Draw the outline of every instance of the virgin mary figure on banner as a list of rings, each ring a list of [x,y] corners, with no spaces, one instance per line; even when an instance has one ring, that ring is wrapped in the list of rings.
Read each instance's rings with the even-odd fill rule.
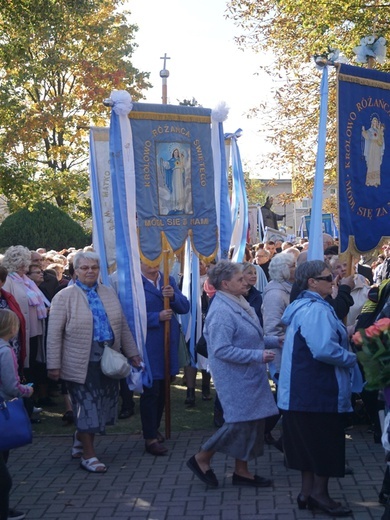
[[[157,146],[157,153],[159,157],[160,170],[159,183],[159,203],[161,215],[171,215],[192,213],[191,208],[191,196],[188,197],[187,188],[190,188],[190,182],[188,182],[190,159],[188,156],[190,152],[188,145],[180,143],[169,143],[168,148],[173,148],[170,159],[166,159],[167,151],[167,143],[160,143]]]
[[[378,114],[374,113],[371,117],[371,126],[367,131],[363,125],[362,130],[362,136],[365,140],[364,145],[364,156],[366,160],[367,167],[366,184],[368,186],[373,186],[377,187],[381,185],[380,173],[383,155],[385,146],[384,141],[384,126],[380,121]]]

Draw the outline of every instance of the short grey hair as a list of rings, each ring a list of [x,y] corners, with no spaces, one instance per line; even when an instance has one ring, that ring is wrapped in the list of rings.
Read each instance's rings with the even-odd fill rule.
[[[31,253],[29,249],[21,245],[17,245],[15,246],[11,246],[5,251],[3,259],[2,264],[8,271],[10,273],[16,272],[23,268],[28,268],[31,262]]]
[[[295,275],[295,280],[300,290],[304,290],[308,288],[308,280],[311,278],[315,278],[321,275],[321,274],[325,269],[329,269],[328,265],[324,261],[318,260],[313,260],[302,263],[296,270]]]
[[[97,262],[100,268],[100,259],[99,255],[95,252],[87,251],[88,252],[80,251],[73,256],[73,265],[75,270],[78,269],[80,264],[82,260],[93,260]]]
[[[209,269],[208,274],[209,282],[213,285],[215,289],[220,290],[223,280],[231,280],[234,275],[238,272],[242,272],[243,267],[242,264],[237,263],[226,260],[220,260],[216,265]]]
[[[271,279],[277,282],[281,282],[289,280],[290,276],[290,268],[296,266],[296,261],[294,255],[287,253],[275,255],[271,261],[269,267],[269,275]]]

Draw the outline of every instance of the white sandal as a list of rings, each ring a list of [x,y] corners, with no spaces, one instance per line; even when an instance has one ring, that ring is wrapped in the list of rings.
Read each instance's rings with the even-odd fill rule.
[[[73,435],[73,444],[71,450],[71,455],[72,459],[81,459],[83,454],[83,446],[81,442],[77,438],[77,431],[75,431]]]
[[[107,471],[107,467],[95,457],[94,457],[87,459],[81,458],[80,464],[81,468],[89,472],[96,473],[104,473]]]

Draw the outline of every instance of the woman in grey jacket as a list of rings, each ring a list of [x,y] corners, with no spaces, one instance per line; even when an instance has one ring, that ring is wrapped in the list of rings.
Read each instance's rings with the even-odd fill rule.
[[[235,470],[233,474],[233,485],[260,487],[271,486],[272,480],[255,475],[248,470],[248,461],[263,454],[265,418],[278,413],[268,380],[266,370],[266,363],[273,360],[274,352],[264,350],[263,332],[256,313],[243,296],[248,291],[248,286],[243,277],[242,264],[221,261],[209,271],[209,281],[217,291],[206,318],[204,333],[208,347],[210,369],[224,412],[225,423],[202,447],[201,451],[189,459],[187,464],[197,477],[209,486],[218,487],[218,480],[210,467],[211,459],[217,451],[235,457]]]
[[[295,275],[296,260],[293,255],[287,252],[276,255],[272,260],[270,264],[269,271],[271,280],[264,289],[262,310],[264,323],[264,334],[272,336],[277,336],[284,339],[286,327],[282,322],[282,317],[285,310],[290,302],[290,294]],[[275,358],[273,362],[269,364],[270,373],[272,378],[278,379],[280,369],[282,350],[282,343],[279,348],[275,350]]]

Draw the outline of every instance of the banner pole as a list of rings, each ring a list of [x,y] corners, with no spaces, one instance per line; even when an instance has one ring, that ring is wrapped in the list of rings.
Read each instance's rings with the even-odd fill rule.
[[[166,439],[170,439],[171,430],[170,389],[171,378],[170,373],[170,321],[167,319],[164,323],[164,348],[165,370],[165,435]],[[163,260],[163,279],[164,287],[169,285],[169,258],[170,252],[168,243],[164,233],[162,236]],[[164,297],[164,310],[170,309],[170,301],[168,297]]]

